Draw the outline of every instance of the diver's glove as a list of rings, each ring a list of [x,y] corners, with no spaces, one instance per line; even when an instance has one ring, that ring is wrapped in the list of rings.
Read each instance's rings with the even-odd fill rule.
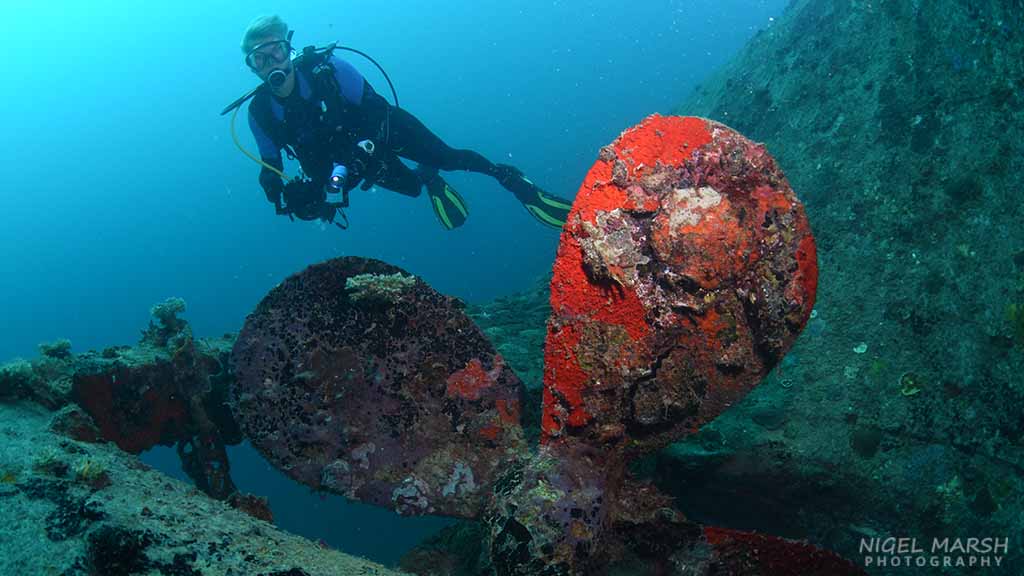
[[[263,188],[268,201],[275,205],[278,214],[281,214],[283,209],[282,202],[282,195],[284,191],[284,184],[279,175],[269,170],[263,169],[260,174],[259,181]]]

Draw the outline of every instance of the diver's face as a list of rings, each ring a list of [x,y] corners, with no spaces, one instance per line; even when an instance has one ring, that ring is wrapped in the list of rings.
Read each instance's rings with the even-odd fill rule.
[[[275,70],[280,70],[286,73],[285,81],[276,86],[272,86],[274,92],[281,96],[287,96],[291,91],[294,81],[294,76],[290,58],[290,46],[286,40],[272,37],[258,39],[255,49],[246,56],[246,63],[250,69],[265,82]]]

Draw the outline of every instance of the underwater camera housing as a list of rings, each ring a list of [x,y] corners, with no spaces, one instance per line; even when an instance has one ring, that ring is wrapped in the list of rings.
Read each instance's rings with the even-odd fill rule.
[[[319,218],[321,207],[325,202],[327,194],[310,180],[296,178],[288,182],[285,186],[283,195],[288,211],[295,216],[303,220],[314,220]]]
[[[306,221],[320,220],[326,223],[332,223],[344,230],[348,228],[348,220],[343,210],[349,204],[347,192],[343,192],[343,196],[340,202],[328,202],[326,197],[327,191],[324,187],[316,184],[312,179],[296,178],[289,181],[285,186],[283,195],[285,203],[284,213]],[[334,221],[337,217],[341,221]]]

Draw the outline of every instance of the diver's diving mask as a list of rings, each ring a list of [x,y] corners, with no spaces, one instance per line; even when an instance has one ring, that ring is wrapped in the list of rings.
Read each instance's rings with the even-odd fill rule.
[[[249,67],[255,71],[259,71],[265,69],[266,67],[280,64],[286,61],[292,51],[289,40],[274,40],[276,41],[265,42],[256,46],[246,55],[245,62]]]

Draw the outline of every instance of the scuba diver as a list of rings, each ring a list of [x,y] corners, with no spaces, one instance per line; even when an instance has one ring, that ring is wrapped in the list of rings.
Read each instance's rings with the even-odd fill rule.
[[[318,49],[310,46],[293,60],[291,40],[293,33],[279,16],[263,16],[253,21],[245,32],[241,46],[247,65],[264,83],[226,109],[225,114],[252,96],[248,121],[259,150],[260,159],[246,153],[263,165],[258,180],[277,213],[333,222],[335,214],[345,215],[339,208],[347,206],[348,192],[358,185],[364,191],[375,185],[412,197],[419,196],[425,186],[431,206],[442,226],[448,230],[461,226],[468,216],[467,202],[440,176],[439,171],[466,170],[492,176],[518,199],[532,216],[545,225],[561,229],[572,202],[547,194],[511,165],[493,163],[475,151],[450,147],[409,112],[399,107],[393,85],[394,105],[378,94],[351,64],[333,55],[336,45]],[[282,150],[299,162],[305,177],[288,180],[283,171]],[[328,191],[344,193],[342,203],[325,202]],[[407,166],[400,157],[418,163],[414,169]],[[377,64],[364,53],[348,48],[340,48],[361,54]]]

